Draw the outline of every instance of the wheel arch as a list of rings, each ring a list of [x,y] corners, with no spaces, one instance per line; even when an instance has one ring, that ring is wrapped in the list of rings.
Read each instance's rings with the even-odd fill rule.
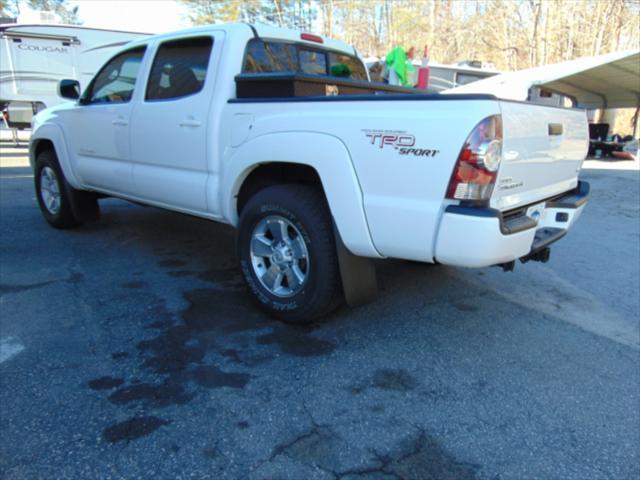
[[[63,134],[60,128],[56,125],[50,124],[46,124],[39,127],[31,136],[29,150],[29,160],[32,170],[35,171],[35,164],[38,154],[46,149],[51,149],[55,152],[58,162],[67,182],[73,187],[77,189],[81,189],[81,184],[78,178],[77,178],[71,165],[70,159]]]
[[[236,197],[236,211],[239,217],[243,209],[247,202],[254,194],[268,186],[291,183],[313,185],[321,188],[326,199],[326,194],[319,175],[316,169],[309,165],[299,163],[281,162],[272,162],[257,164],[248,174],[242,183]]]
[[[337,229],[346,247],[356,255],[371,257],[380,257],[372,241],[365,215],[362,191],[347,148],[338,138],[329,135],[309,132],[288,132],[260,136],[245,143],[230,156],[225,159],[225,167],[221,180],[220,199],[223,215],[232,225],[238,225],[239,209],[248,198],[248,194],[257,192],[261,184],[264,186],[276,184],[279,179],[289,183],[298,183],[319,182],[327,200]]]

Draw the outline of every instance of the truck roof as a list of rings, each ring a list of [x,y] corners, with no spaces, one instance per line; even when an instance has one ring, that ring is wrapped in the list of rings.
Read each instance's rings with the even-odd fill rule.
[[[233,34],[239,32],[251,36],[256,36],[266,39],[273,39],[293,41],[302,43],[306,43],[317,47],[320,45],[327,49],[340,51],[352,55],[358,55],[354,47],[344,42],[319,35],[313,35],[322,39],[322,44],[301,38],[301,31],[260,24],[238,23],[228,23],[226,24],[212,24],[184,29],[165,33],[144,38],[134,42],[130,45],[147,42],[151,40],[170,38],[181,35],[200,33],[207,33],[215,31],[223,31],[226,33]]]

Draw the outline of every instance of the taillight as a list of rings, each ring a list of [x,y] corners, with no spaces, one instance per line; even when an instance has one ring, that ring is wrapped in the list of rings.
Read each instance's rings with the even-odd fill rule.
[[[472,131],[466,140],[457,160],[447,191],[447,199],[482,201],[489,199],[495,184],[497,173],[502,157],[502,121],[500,115],[493,115],[482,120]]]

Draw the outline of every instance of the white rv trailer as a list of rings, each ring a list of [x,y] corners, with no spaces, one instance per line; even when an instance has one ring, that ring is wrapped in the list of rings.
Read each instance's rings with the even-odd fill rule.
[[[434,93],[439,93],[442,91],[471,83],[500,74],[501,72],[490,67],[478,66],[466,64],[448,65],[429,62],[429,77],[428,90]]]
[[[0,110],[7,114],[5,118],[9,128],[29,128],[33,114],[45,108],[54,106],[66,101],[58,95],[57,86],[60,79],[75,79],[84,88],[103,64],[123,45],[139,37],[149,35],[145,33],[106,30],[65,25],[47,25],[5,24],[0,26]]]

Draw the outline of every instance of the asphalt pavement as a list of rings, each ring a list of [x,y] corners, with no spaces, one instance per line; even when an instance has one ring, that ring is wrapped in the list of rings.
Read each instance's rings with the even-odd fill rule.
[[[25,150],[2,142],[0,155],[0,479],[108,479],[113,478],[196,479],[635,479],[640,478],[640,175],[636,165],[589,161],[582,177],[592,185],[592,198],[575,229],[553,247],[550,262],[519,265],[509,274],[495,268],[469,270],[391,260],[377,263],[381,294],[375,302],[354,310],[345,307],[309,328],[286,326],[259,314],[243,284],[234,254],[234,231],[224,225],[113,199],[101,201],[102,220],[72,231],[50,229],[38,212]]]

